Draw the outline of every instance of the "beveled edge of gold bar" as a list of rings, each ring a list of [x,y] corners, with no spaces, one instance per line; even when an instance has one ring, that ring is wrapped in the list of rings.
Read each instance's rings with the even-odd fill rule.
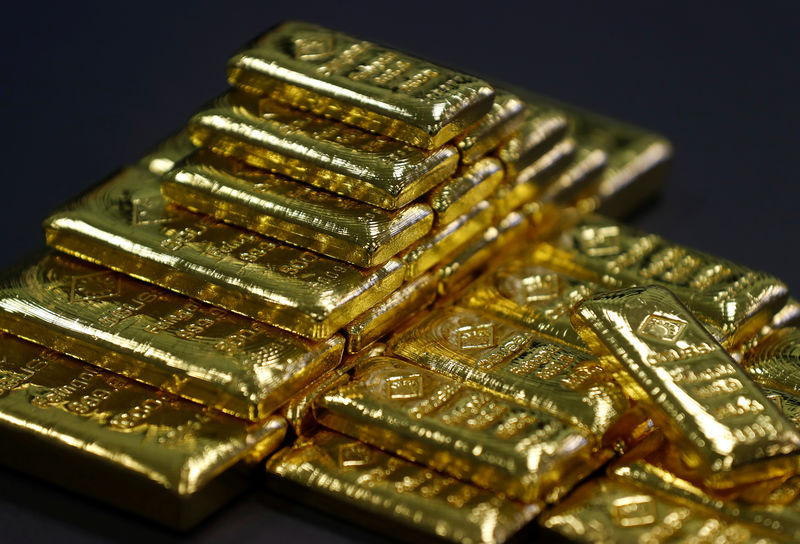
[[[574,160],[542,193],[538,198],[543,202],[551,202],[559,206],[566,206],[592,193],[596,193],[606,167],[608,163],[608,154],[603,150],[596,147],[584,145],[579,142]]]
[[[350,49],[356,54],[349,62],[351,67],[360,53],[373,48],[397,57],[399,53],[312,24],[288,20],[254,41],[228,61],[228,80],[250,92],[263,93],[296,107],[338,119],[344,122],[418,146],[430,149],[443,145],[486,114],[491,108],[496,93],[489,84],[477,78],[456,72],[401,53],[395,62],[408,64],[407,69],[416,65],[429,66],[422,70],[417,66],[415,74],[400,87],[410,87],[407,91],[390,92],[343,74],[327,73],[321,77],[304,66],[303,61],[339,61],[339,68],[348,66],[347,60],[340,57]],[[317,51],[312,54],[295,54],[292,59],[274,43],[287,39],[281,33],[290,33],[296,26],[300,32],[328,34],[320,40],[309,40],[328,48],[323,52]],[[445,80],[419,98],[410,93],[443,73],[447,76]],[[334,43],[342,38],[355,43],[337,56]],[[385,66],[385,74],[391,75],[389,81],[397,77]],[[296,39],[293,46],[299,47]]]
[[[526,108],[524,103],[510,92],[500,89],[495,89],[495,99],[490,111],[464,132],[460,134],[454,139],[454,143],[459,150],[462,164],[473,164],[482,157],[496,148],[515,133],[524,123],[526,116]]]
[[[559,110],[546,105],[525,101],[527,114],[517,134],[513,136],[497,150],[496,154],[505,165],[507,176],[514,177],[522,170],[538,160],[558,142],[567,136],[569,125],[567,117]]]
[[[481,159],[469,166],[463,167],[451,178],[433,189],[426,195],[426,199],[436,215],[436,225],[442,225],[449,223],[468,211],[475,205],[482,200],[490,198],[499,185],[503,181],[504,173],[502,163],[496,158],[487,157]]]
[[[186,128],[182,128],[166,138],[147,151],[145,155],[137,163],[156,175],[162,175],[169,171],[178,162],[195,151],[196,147],[192,142],[190,137]]]

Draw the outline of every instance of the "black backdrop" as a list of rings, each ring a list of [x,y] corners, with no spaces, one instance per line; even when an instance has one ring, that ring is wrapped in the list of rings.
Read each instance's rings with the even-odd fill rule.
[[[430,59],[524,87],[661,132],[675,144],[674,168],[663,198],[631,220],[639,227],[782,277],[796,293],[800,288],[796,236],[798,232],[798,112],[800,47],[795,33],[800,19],[792,2],[759,4],[759,10],[722,3],[670,4],[533,2],[306,2],[144,2],[83,4],[25,2],[3,8],[2,163],[4,182],[0,228],[3,267],[43,243],[39,224],[45,214],[121,164],[132,162],[150,145],[182,124],[198,105],[225,88],[224,61],[240,44],[283,19],[305,19],[397,47]],[[0,474],[0,541],[52,537],[60,540],[179,539],[176,535],[4,469]],[[276,537],[308,542],[380,541],[377,537],[320,514],[255,491],[223,511],[186,538],[201,541],[260,541]]]

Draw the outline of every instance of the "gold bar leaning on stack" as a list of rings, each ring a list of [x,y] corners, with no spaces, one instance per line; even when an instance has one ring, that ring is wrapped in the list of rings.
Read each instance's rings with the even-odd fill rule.
[[[280,445],[286,431],[286,421],[277,415],[253,424],[239,420],[5,334],[0,333],[1,366],[0,433],[4,444],[0,458],[5,465],[34,475],[178,529],[189,528],[249,485],[256,464]]]

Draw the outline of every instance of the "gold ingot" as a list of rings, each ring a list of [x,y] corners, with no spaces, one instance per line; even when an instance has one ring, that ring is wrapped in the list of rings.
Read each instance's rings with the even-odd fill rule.
[[[461,542],[502,544],[541,511],[539,505],[519,503],[383,452],[373,447],[330,431],[322,431],[300,439],[291,447],[283,449],[267,462],[268,485],[276,490],[317,506],[324,505],[326,512],[334,511],[354,522],[394,536],[400,532],[409,537]]]
[[[527,101],[525,119],[518,132],[499,148],[497,155],[504,164],[508,178],[515,178],[517,174],[538,160],[558,142],[566,136],[569,126],[566,116],[557,109],[536,101]]]
[[[485,81],[381,46],[311,24],[302,22],[286,22],[267,33],[229,60],[228,75],[231,83],[251,92],[264,94],[295,107],[332,118],[421,147],[431,149],[443,145],[489,112],[494,98],[494,90]]]
[[[364,269],[283,244],[277,241],[168,205],[160,193],[159,178],[140,168],[129,167],[46,220],[44,224],[48,244],[60,250],[184,294],[313,339],[327,338],[400,286],[404,271],[402,262],[394,259],[374,268]]]
[[[800,433],[765,396],[747,375],[669,290],[658,286],[632,288],[595,295],[576,306],[571,319],[578,332],[630,398],[643,406],[672,442],[677,445],[687,466],[705,474],[705,484],[714,489],[727,489],[796,472],[799,466]]]
[[[598,148],[579,144],[572,162],[540,195],[538,199],[544,202],[552,203],[560,207],[567,206],[591,194],[596,193],[608,160],[606,152]]]
[[[420,316],[390,339],[387,346],[388,353],[400,356],[420,366],[454,378],[475,387],[492,392],[530,408],[547,412],[591,432],[595,437],[600,437],[610,430],[628,408],[627,399],[594,359],[584,353],[544,341],[525,330],[475,311],[456,307],[444,307]]]
[[[510,92],[497,89],[494,102],[489,112],[463,133],[457,136],[453,142],[459,149],[462,164],[473,164],[486,154],[492,151],[510,138],[522,126],[526,119],[526,112],[524,103]]]
[[[494,213],[491,203],[485,200],[480,202],[469,211],[447,224],[437,227],[415,244],[398,255],[405,264],[405,281],[410,281],[416,278],[439,263],[477,233],[482,231],[491,225]]]
[[[432,273],[427,273],[403,285],[396,291],[358,317],[344,328],[347,338],[347,352],[352,353],[360,352],[372,343],[385,336],[414,315],[433,303],[437,295],[437,276]]]
[[[585,216],[555,239],[536,244],[532,250],[533,256],[538,263],[578,278],[601,284],[607,288],[616,288],[638,285],[659,285],[673,291],[726,348],[732,348],[752,337],[782,308],[788,297],[788,288],[774,277],[692,249],[671,243],[653,234],[648,234],[599,216]]]
[[[426,370],[397,358],[378,356],[359,362],[350,382],[331,389],[316,398],[313,411],[320,424],[383,450],[485,488],[496,491],[525,502],[556,501],[605,460],[593,454],[594,436],[550,415],[462,384],[451,378]]]
[[[162,181],[161,191],[166,198],[187,208],[309,250],[363,267],[380,265],[425,235],[433,225],[433,211],[425,204],[413,204],[396,211],[389,211],[312,188],[300,182],[248,166],[233,159],[223,158],[208,152],[200,152],[167,174]]]
[[[313,342],[263,324],[138,281],[121,274],[54,252],[49,251],[22,264],[0,284],[0,326],[3,330],[111,371],[245,419],[256,420],[267,416],[322,373],[339,364],[345,341],[338,335],[321,342]]]
[[[791,296],[781,310],[774,314],[772,320],[750,339],[729,350],[728,348],[729,353],[737,362],[741,363],[746,354],[754,350],[764,339],[769,337],[775,331],[781,329],[800,325],[800,302],[793,298]]]
[[[470,166],[464,167],[451,179],[446,181],[434,189],[427,195],[426,199],[436,214],[436,221],[437,225],[443,225],[451,222],[471,209],[482,200],[491,198],[504,177],[502,163],[494,158],[484,158]]]
[[[0,334],[0,433],[4,442],[0,462],[113,505],[179,529],[189,528],[248,486],[249,477],[244,469],[271,453],[280,445],[286,431],[286,421],[277,415],[252,425],[5,334]]]
[[[763,386],[788,392],[794,395],[800,395],[800,329],[793,327],[775,330],[744,355],[741,363],[751,378]]]
[[[161,141],[144,156],[140,160],[138,164],[152,173],[156,175],[162,175],[170,170],[180,161],[194,152],[197,148],[192,142],[186,129],[181,130]]]

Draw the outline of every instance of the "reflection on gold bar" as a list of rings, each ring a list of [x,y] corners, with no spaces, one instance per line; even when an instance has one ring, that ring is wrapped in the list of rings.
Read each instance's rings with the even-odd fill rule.
[[[358,363],[350,382],[331,389],[317,398],[313,409],[320,424],[399,456],[449,474],[454,477],[526,502],[557,500],[603,461],[602,456],[593,456],[594,437],[541,411],[536,411],[495,395],[462,385],[457,381],[393,357],[375,357]]]
[[[401,285],[404,271],[402,263],[397,258],[375,268],[364,269],[286,245],[253,233],[167,205],[160,193],[159,178],[139,168],[129,167],[49,218],[44,223],[48,244],[60,250],[204,301],[313,339],[327,338]]]
[[[437,291],[437,276],[429,272],[407,283],[346,326],[344,330],[347,336],[347,349],[349,353],[359,352],[394,329],[405,321],[431,304],[436,299]]]
[[[253,420],[264,418],[323,372],[339,363],[345,342],[339,335],[315,343],[265,325],[58,253],[49,251],[17,267],[0,283],[0,328],[11,333],[103,368],[240,417]]]
[[[169,171],[173,166],[196,150],[196,148],[192,142],[186,129],[183,129],[160,142],[143,157],[139,160],[139,165],[157,175],[162,175]]]
[[[487,201],[481,201],[469,211],[447,224],[438,227],[415,244],[403,252],[399,256],[405,264],[405,281],[410,281],[419,276],[437,264],[477,233],[487,228],[491,225],[494,213],[492,205]]]
[[[741,363],[751,378],[763,386],[781,390],[796,395],[800,395],[800,329],[793,327],[790,327],[774,331],[761,341],[752,349],[745,354]]]
[[[492,196],[503,178],[503,170],[501,162],[494,158],[484,158],[471,166],[463,168],[451,179],[446,181],[431,191],[427,196],[427,201],[436,213],[436,225],[444,225],[451,222],[471,209],[479,202]]]
[[[262,93],[293,106],[326,116],[424,148],[435,148],[445,143],[489,112],[495,93],[488,84],[476,78],[417,58],[308,23],[288,21],[267,33],[236,55],[227,63],[230,82],[253,93]]]
[[[321,431],[309,437],[301,438],[290,448],[286,448],[271,458],[267,465],[267,473],[273,477],[268,482],[277,491],[292,494],[327,511],[335,510],[338,514],[384,532],[399,531],[408,537],[441,539],[454,542],[503,543],[540,511],[539,505],[514,502],[487,491],[385,453],[368,445],[329,431]]]
[[[784,304],[788,296],[788,288],[774,277],[689,248],[673,244],[655,235],[645,233],[599,216],[585,216],[555,239],[537,244],[532,251],[538,263],[578,278],[602,284],[608,288],[638,285],[659,285],[673,291],[725,347],[732,348],[756,334]]]
[[[497,155],[505,165],[507,177],[514,178],[520,172],[538,160],[558,142],[566,136],[568,128],[568,121],[562,112],[549,106],[529,100],[526,104],[527,113],[519,132],[514,136],[498,150]]]
[[[575,307],[572,322],[583,339],[600,358],[600,362],[614,377],[629,397],[644,406],[669,439],[679,447],[686,465],[705,473],[705,482],[711,488],[724,489],[793,473],[799,468],[800,433],[779,411],[673,294],[663,287],[650,286],[625,289],[592,296]]]
[[[504,142],[521,127],[525,121],[526,115],[525,106],[521,100],[509,92],[497,89],[495,99],[490,111],[462,134],[458,135],[453,141],[460,151],[462,164],[472,164]]]
[[[257,424],[251,424],[206,409],[200,406],[7,335],[0,333],[0,392],[0,432],[4,445],[0,454],[0,462],[9,466],[176,528],[187,528],[195,524],[248,485],[249,479],[243,471],[232,468],[238,463],[256,462],[276,449],[285,434],[286,422],[277,415]]]
[[[610,381],[597,362],[585,353],[542,341],[525,330],[468,309],[449,307],[419,317],[389,341],[388,352],[402,357],[420,366],[455,378],[482,389],[490,391],[534,409],[545,411],[591,432],[598,437],[603,435],[618,421],[629,405],[621,390]]]
[[[397,211],[389,211],[312,188],[302,183],[251,167],[233,159],[223,158],[206,151],[196,154],[166,175],[162,181],[162,193],[166,198],[190,209],[324,255],[365,267],[380,265],[426,234],[433,224],[433,212],[425,204],[414,204]]]
[[[595,194],[607,163],[607,155],[602,149],[579,144],[573,162],[539,195],[539,200],[546,202],[551,202],[559,206],[564,206],[572,204],[577,200],[590,194]]]

